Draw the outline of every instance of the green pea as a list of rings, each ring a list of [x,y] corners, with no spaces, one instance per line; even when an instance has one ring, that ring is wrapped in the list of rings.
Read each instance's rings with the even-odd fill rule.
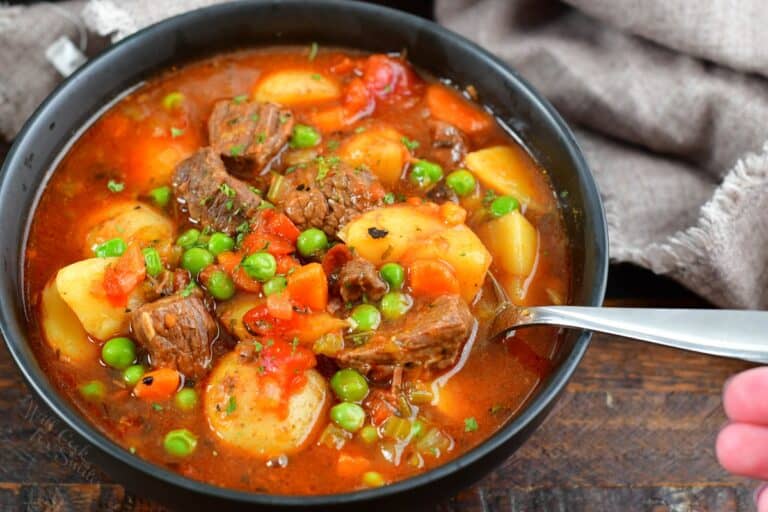
[[[464,169],[460,169],[449,174],[446,178],[446,184],[460,196],[464,196],[474,191],[476,186],[476,181],[472,173]]]
[[[263,288],[263,293],[267,296],[279,293],[286,289],[287,285],[287,279],[283,276],[275,276],[264,283]]]
[[[235,242],[233,238],[224,233],[216,232],[211,235],[208,241],[208,249],[214,256],[218,256],[220,253],[230,251],[234,248]]]
[[[136,351],[134,342],[130,339],[125,337],[117,337],[109,340],[103,345],[101,353],[102,359],[106,364],[115,369],[124,370],[133,364],[136,358]]]
[[[398,290],[402,287],[405,277],[405,272],[402,266],[394,262],[390,262],[383,265],[380,269],[380,275],[389,285],[391,289]]]
[[[101,258],[121,256],[126,250],[127,246],[124,240],[120,238],[115,238],[106,241],[94,248],[94,252],[96,256]]]
[[[290,145],[293,148],[307,148],[316,146],[320,141],[321,138],[319,132],[310,126],[300,124],[296,124],[293,129]]]
[[[208,250],[197,247],[192,247],[184,252],[181,259],[181,266],[190,272],[193,276],[196,275],[206,267],[214,263],[214,256]]]
[[[368,444],[371,444],[378,440],[378,433],[376,428],[370,425],[367,425],[361,429],[359,434],[363,441]]]
[[[157,250],[153,248],[143,248],[142,253],[144,258],[146,270],[147,274],[151,276],[156,276],[162,272],[163,268],[162,261],[159,254]]]
[[[93,380],[83,384],[79,386],[79,391],[84,398],[89,401],[99,401],[105,397],[106,393],[106,388],[103,382],[97,380]]]
[[[417,160],[412,166],[410,176],[411,181],[420,187],[425,188],[437,183],[443,176],[443,171],[441,165],[424,160]]]
[[[328,241],[325,232],[316,228],[311,228],[301,232],[297,240],[297,248],[300,254],[305,257],[312,256],[325,249],[328,245]]]
[[[514,197],[508,196],[500,196],[493,200],[489,208],[492,215],[496,217],[501,217],[519,208],[519,202]]]
[[[175,244],[185,249],[188,249],[192,247],[197,243],[201,233],[198,229],[191,228],[178,237]]]
[[[123,371],[123,382],[127,385],[131,387],[136,386],[147,370],[141,365],[131,365]]]
[[[176,429],[168,432],[164,438],[163,445],[166,452],[171,455],[177,457],[185,457],[190,455],[195,451],[197,444],[197,438],[193,433],[186,429]]]
[[[220,270],[216,270],[210,274],[207,284],[207,291],[215,298],[219,300],[228,300],[235,294],[235,285],[231,277],[225,272]]]
[[[182,388],[174,397],[174,403],[176,407],[180,409],[185,411],[189,411],[193,409],[197,404],[198,400],[198,396],[196,391],[192,388]]]
[[[386,483],[383,477],[380,473],[374,471],[370,471],[364,473],[362,478],[363,484],[369,487],[382,487]]]
[[[332,407],[330,413],[332,421],[345,430],[351,432],[355,432],[362,428],[366,420],[365,412],[361,406],[355,403],[343,402]]]
[[[266,281],[275,276],[277,265],[274,256],[266,252],[258,252],[248,256],[241,262],[241,266],[251,278],[261,281]]]
[[[350,315],[355,323],[355,331],[360,332],[375,330],[379,325],[381,321],[381,315],[379,311],[375,306],[368,304],[362,304],[355,307]]]
[[[360,373],[351,368],[347,368],[338,371],[333,375],[330,381],[331,387],[336,395],[339,399],[348,402],[357,402],[362,400],[368,395],[369,387],[367,381]]]
[[[381,311],[382,315],[385,319],[392,320],[399,318],[409,311],[413,304],[412,298],[408,295],[400,292],[389,292],[382,297],[381,302]]]
[[[170,202],[171,192],[170,187],[166,186],[162,186],[152,189],[149,193],[149,195],[158,207],[165,207]]]

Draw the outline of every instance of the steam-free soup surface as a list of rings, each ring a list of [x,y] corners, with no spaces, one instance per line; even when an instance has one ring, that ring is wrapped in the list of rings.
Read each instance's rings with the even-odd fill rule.
[[[414,69],[404,57],[311,47],[276,47],[221,55],[165,72],[122,98],[82,134],[54,172],[35,212],[26,253],[25,279],[30,323],[38,356],[54,385],[102,432],[131,453],[186,476],[225,487],[280,494],[325,494],[390,484],[447,462],[486,440],[520,409],[548,372],[558,342],[555,330],[531,329],[504,340],[486,341],[488,326],[500,304],[559,304],[568,301],[569,271],[564,227],[546,174],[474,98],[474,89],[458,90]]]

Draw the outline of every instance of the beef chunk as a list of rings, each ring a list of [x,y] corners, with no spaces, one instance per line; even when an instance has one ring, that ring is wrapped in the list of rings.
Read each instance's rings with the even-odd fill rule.
[[[276,201],[283,209],[286,215],[302,230],[312,227],[323,229],[329,236],[335,236],[340,227],[359,214],[380,205],[384,194],[384,189],[375,177],[365,169],[354,169],[335,158],[318,157],[285,176],[284,181]]]
[[[187,297],[179,295],[170,296],[144,305],[133,312],[131,318],[131,328],[138,342],[149,352],[151,364],[156,367],[165,367],[177,369],[188,378],[197,379],[205,376],[211,361],[211,348],[210,343],[217,333],[217,324],[208,311],[199,295],[194,294]]]
[[[287,142],[292,132],[294,121],[291,111],[271,103],[247,102],[239,102],[223,99],[215,104],[208,123],[209,139],[214,151],[223,157],[252,162],[260,170],[274,158]]]
[[[459,129],[450,124],[441,121],[431,120],[429,126],[431,135],[432,145],[431,157],[447,169],[454,167],[462,161],[467,151],[467,143],[465,137]]]
[[[254,217],[261,200],[248,184],[229,175],[220,157],[211,148],[203,148],[176,166],[172,182],[175,194],[182,202],[190,218],[194,221],[231,235],[235,234],[238,226]]]
[[[342,299],[346,302],[354,302],[361,299],[364,295],[368,300],[379,301],[388,290],[388,287],[385,281],[380,277],[379,273],[374,265],[365,259],[359,257],[355,257],[344,265],[339,272],[339,289]]]
[[[398,321],[382,327],[362,346],[345,349],[336,356],[337,362],[341,367],[352,367],[366,373],[372,372],[376,378],[390,375],[396,366],[409,367],[420,367],[430,369],[444,369],[454,364],[464,343],[470,334],[474,324],[474,319],[466,303],[457,295],[446,295],[415,307]]]

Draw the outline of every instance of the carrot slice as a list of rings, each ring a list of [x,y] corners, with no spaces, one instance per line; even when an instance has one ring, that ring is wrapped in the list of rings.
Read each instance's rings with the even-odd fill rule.
[[[170,399],[178,389],[181,382],[181,375],[178,371],[168,368],[161,368],[145,374],[134,388],[133,392],[135,396],[143,400],[152,401]]]
[[[415,296],[425,296],[434,297],[447,294],[458,294],[460,290],[459,282],[452,267],[448,264],[441,260],[416,260],[409,266],[409,280],[412,292]]]
[[[326,308],[328,301],[328,283],[326,275],[321,264],[317,263],[312,263],[296,268],[288,277],[287,289],[292,300],[298,305],[304,306],[316,311],[320,311]]]
[[[367,458],[360,456],[354,456],[343,452],[338,456],[337,469],[338,475],[344,477],[354,477],[359,476],[367,470],[370,466],[370,462]]]
[[[427,88],[425,99],[433,117],[453,125],[467,133],[472,134],[487,130],[491,125],[490,116],[465,100],[456,92],[445,86],[433,84]]]

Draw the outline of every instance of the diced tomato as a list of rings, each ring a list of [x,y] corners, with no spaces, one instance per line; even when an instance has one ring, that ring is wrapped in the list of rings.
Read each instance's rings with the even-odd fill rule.
[[[293,316],[294,312],[290,297],[285,291],[280,293],[275,293],[267,297],[267,307],[270,315],[275,318],[281,320],[290,320]]]
[[[366,115],[371,113],[375,107],[375,103],[370,90],[362,79],[357,77],[349,82],[345,91],[344,102],[344,106],[347,113],[347,117],[351,117],[352,115],[362,113]]]
[[[365,64],[363,75],[364,80],[368,89],[375,95],[380,98],[386,98],[394,96],[408,96],[413,94],[415,86],[418,80],[410,67],[401,60],[389,57],[385,55],[377,54],[369,57]]]
[[[279,274],[287,274],[293,269],[301,266],[298,260],[294,257],[290,255],[280,255],[276,257],[277,266],[276,273]]]
[[[260,363],[266,373],[275,376],[283,389],[289,393],[302,387],[306,382],[306,370],[316,367],[316,359],[312,351],[299,345],[279,340],[273,340],[273,342],[266,344],[260,353]]]
[[[231,275],[236,286],[245,291],[257,293],[261,290],[261,284],[257,281],[251,278],[239,264],[242,261],[243,255],[238,253],[230,252],[222,252],[217,257],[218,265]]]
[[[268,252],[274,256],[291,254],[295,251],[295,247],[292,243],[274,235],[258,232],[254,232],[245,236],[241,245],[243,251],[247,254],[264,251]]]
[[[135,245],[131,245],[117,260],[115,263],[107,268],[104,275],[103,284],[106,296],[112,305],[119,306],[126,305],[130,294],[146,277],[146,270],[143,256],[139,247]]]
[[[327,251],[322,261],[322,265],[323,269],[328,276],[332,275],[338,272],[342,266],[353,258],[352,254],[348,247],[344,244],[337,244]]]
[[[300,231],[294,224],[285,214],[277,212],[272,208],[263,210],[262,217],[264,224],[264,230],[270,234],[281,237],[290,242],[295,244],[296,241],[300,233]]]
[[[350,478],[355,477],[359,477],[369,468],[371,463],[370,460],[362,456],[356,456],[343,452],[339,454],[337,465],[337,472],[340,476]]]
[[[355,62],[347,56],[343,56],[339,61],[335,63],[329,68],[332,73],[338,74],[342,75],[351,72],[355,67]]]

